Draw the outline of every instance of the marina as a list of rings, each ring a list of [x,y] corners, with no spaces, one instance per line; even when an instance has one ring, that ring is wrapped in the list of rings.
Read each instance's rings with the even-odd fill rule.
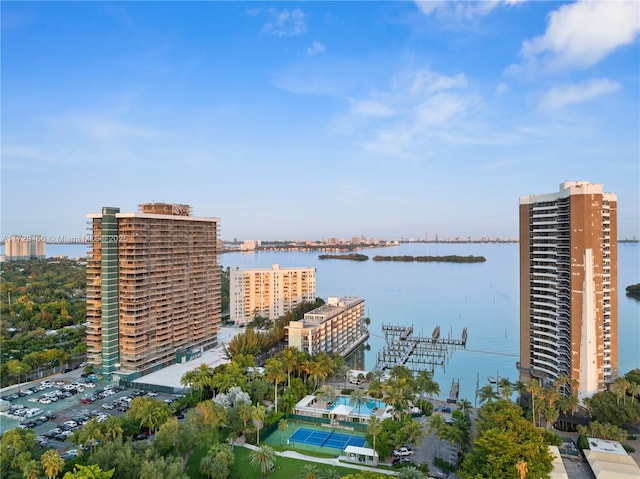
[[[367,250],[367,255],[483,255],[488,261],[475,264],[329,261],[318,260],[318,253],[305,251],[285,252],[225,253],[220,255],[219,264],[223,267],[243,268],[266,267],[278,262],[283,267],[308,266],[317,268],[317,296],[326,299],[329,295],[348,294],[362,297],[366,302],[366,316],[370,318],[369,339],[350,356],[357,358],[355,369],[370,371],[377,365],[379,352],[386,344],[382,324],[411,325],[415,336],[428,337],[436,324],[441,324],[442,336],[461,339],[459,331],[467,327],[468,335],[465,347],[444,356],[444,365],[434,368],[434,378],[441,386],[441,399],[446,400],[452,381],[459,381],[459,399],[474,400],[476,388],[487,384],[490,376],[504,378],[514,381],[518,379],[516,364],[519,359],[519,272],[517,243],[409,243]],[[620,243],[618,247],[619,321],[619,373],[623,374],[640,366],[640,351],[637,347],[637,339],[640,335],[640,302],[626,296],[624,286],[637,283],[640,276],[640,245],[636,243]],[[86,245],[47,245],[47,256],[65,255],[77,257],[86,255]]]

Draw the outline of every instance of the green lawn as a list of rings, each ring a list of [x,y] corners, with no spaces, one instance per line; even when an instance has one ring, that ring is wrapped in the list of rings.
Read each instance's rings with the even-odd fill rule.
[[[236,447],[235,462],[232,470],[231,479],[256,479],[260,478],[260,471],[253,468],[250,464],[250,457],[249,459],[250,450],[242,447]],[[300,476],[300,470],[307,462],[279,456],[276,458],[275,471],[266,475],[270,479],[298,479]],[[353,469],[322,464],[315,463],[320,471],[327,469],[335,469],[342,475],[346,475],[357,471]]]
[[[250,464],[250,450],[243,447],[234,447],[235,455],[235,462],[231,470],[231,479],[260,479],[260,471],[253,468]],[[300,470],[307,462],[294,459],[277,456],[275,463],[276,470],[272,473],[267,473],[267,479],[298,479],[300,476]],[[200,448],[191,455],[187,469],[187,473],[191,479],[207,479],[199,473],[199,462],[206,453],[207,448]],[[334,469],[344,476],[348,474],[357,472],[357,470],[347,468],[315,463],[320,471],[327,469]]]

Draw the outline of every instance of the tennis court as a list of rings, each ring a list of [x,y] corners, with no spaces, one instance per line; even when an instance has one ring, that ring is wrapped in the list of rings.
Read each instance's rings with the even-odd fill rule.
[[[331,448],[343,450],[349,445],[354,446],[361,447],[365,445],[366,441],[364,437],[335,432],[335,430],[327,431],[322,431],[300,427],[288,438],[288,444],[295,443],[309,444],[315,446]]]

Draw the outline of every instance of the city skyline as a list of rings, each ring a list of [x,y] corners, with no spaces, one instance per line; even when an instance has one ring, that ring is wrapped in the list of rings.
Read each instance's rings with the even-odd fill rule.
[[[555,189],[565,180],[597,183],[618,197],[618,238],[640,237],[640,46],[640,7],[637,2],[531,2],[511,0],[490,2],[407,2],[301,3],[216,2],[108,3],[11,2],[2,4],[2,235],[79,236],[87,233],[85,214],[111,204],[132,212],[140,202],[162,201],[191,204],[195,216],[221,218],[220,237],[269,240],[364,236],[384,238],[465,237],[518,237],[518,197]]]

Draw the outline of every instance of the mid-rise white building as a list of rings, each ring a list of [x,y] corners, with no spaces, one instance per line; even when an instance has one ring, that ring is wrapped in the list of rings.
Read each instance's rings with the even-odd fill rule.
[[[311,267],[281,268],[277,263],[270,268],[246,269],[231,269],[230,274],[230,319],[237,325],[243,325],[248,323],[258,316],[273,319],[280,317],[303,302],[313,302],[316,298],[316,269]]]
[[[364,299],[353,297],[329,297],[327,303],[320,307],[305,314],[303,320],[291,321],[287,327],[288,335],[288,345],[296,348],[311,355],[315,355],[322,352],[329,354],[336,353],[346,356],[367,339],[369,334],[364,321]]]

